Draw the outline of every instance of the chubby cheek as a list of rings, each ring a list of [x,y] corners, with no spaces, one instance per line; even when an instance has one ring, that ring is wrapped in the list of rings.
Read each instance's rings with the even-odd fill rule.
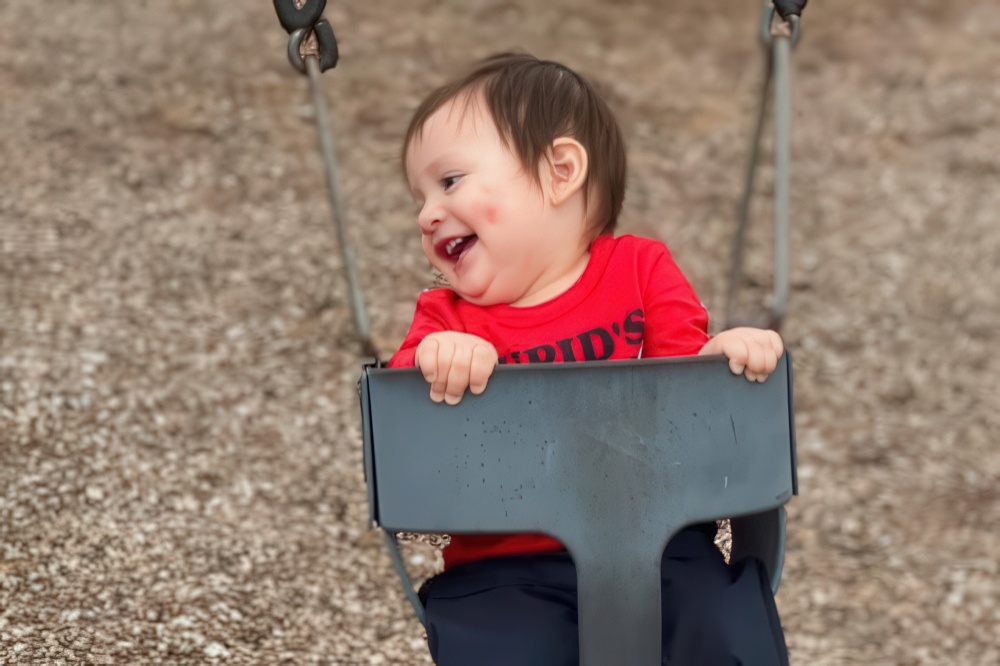
[[[499,216],[499,209],[495,204],[489,203],[484,203],[479,206],[477,212],[477,218],[486,224],[490,225],[494,225],[498,222]]]
[[[437,257],[433,247],[432,236],[423,234],[421,239],[422,243],[422,248],[425,255],[432,264],[436,266]]]
[[[424,236],[422,239],[422,247],[425,255],[432,267],[450,280],[453,275],[453,264],[448,261],[441,258],[435,251],[430,236]]]

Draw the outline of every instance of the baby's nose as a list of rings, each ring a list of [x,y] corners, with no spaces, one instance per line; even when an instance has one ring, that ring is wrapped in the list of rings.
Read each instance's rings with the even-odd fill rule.
[[[418,224],[423,232],[430,233],[443,220],[443,214],[439,206],[434,205],[430,203],[425,203],[421,208],[418,214]]]

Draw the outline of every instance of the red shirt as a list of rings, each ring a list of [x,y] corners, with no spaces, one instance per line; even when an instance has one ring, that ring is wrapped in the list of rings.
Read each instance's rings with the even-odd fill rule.
[[[589,262],[582,276],[568,291],[545,303],[528,307],[514,307],[507,305],[478,306],[463,300],[449,288],[430,289],[420,294],[411,326],[399,350],[390,358],[389,367],[413,367],[416,347],[427,334],[440,331],[466,332],[486,339],[496,347],[500,363],[564,362],[626,358],[695,355],[707,341],[708,314],[662,242],[627,235],[622,237],[600,236],[591,245]],[[560,550],[564,547],[549,536],[534,534],[507,535],[454,535],[444,554],[446,567],[482,558]]]

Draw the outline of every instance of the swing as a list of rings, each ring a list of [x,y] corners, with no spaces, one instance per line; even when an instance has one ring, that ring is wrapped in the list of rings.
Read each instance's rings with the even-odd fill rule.
[[[660,664],[660,559],[668,539],[686,525],[732,517],[732,562],[755,556],[763,562],[776,592],[783,564],[785,516],[783,505],[797,491],[790,366],[787,352],[767,381],[760,385],[732,375],[723,357],[683,357],[630,361],[498,366],[484,395],[467,397],[455,407],[431,402],[420,371],[365,367],[360,383],[365,465],[371,520],[382,528],[408,597],[422,621],[423,608],[404,569],[393,536],[396,532],[462,533],[545,532],[563,542],[576,563],[581,664]]]
[[[759,385],[731,375],[724,357],[690,357],[497,367],[487,392],[452,406],[431,402],[420,371],[383,368],[377,360],[364,366],[359,382],[365,471],[371,523],[383,529],[390,556],[419,619],[424,623],[424,609],[405,570],[395,537],[396,532],[455,533],[547,533],[563,542],[577,569],[579,634],[581,664],[660,664],[660,559],[668,539],[688,525],[729,518],[732,526],[732,564],[752,556],[762,561],[776,593],[784,564],[785,504],[797,490],[790,354],[786,352],[767,381]],[[336,42],[329,24],[320,19],[326,0],[274,0],[282,25],[290,32],[289,59],[311,79],[334,213],[358,331],[367,354],[374,351],[340,210],[329,124],[318,88],[318,74],[336,64]],[[775,294],[771,325],[781,323],[787,286],[788,56],[805,0],[777,0],[787,31],[772,29],[774,4],[766,3],[760,34],[774,57],[765,85],[765,94],[773,71],[778,132],[776,203]],[[757,122],[742,214],[736,238],[729,295],[731,302],[738,278],[743,235],[764,111]],[[302,40],[314,30],[319,50],[302,58]]]

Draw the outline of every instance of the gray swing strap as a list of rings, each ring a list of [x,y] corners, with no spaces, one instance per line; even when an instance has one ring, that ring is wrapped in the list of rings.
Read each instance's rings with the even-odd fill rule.
[[[365,463],[372,520],[389,532],[460,533],[547,533],[563,542],[576,564],[582,664],[660,664],[660,561],[666,542],[684,526],[734,516],[734,557],[760,556],[775,584],[780,572],[784,530],[780,509],[796,490],[789,359],[785,354],[768,380],[760,385],[732,375],[723,356],[498,367],[484,395],[467,397],[455,407],[429,401],[420,371],[367,367],[360,381]],[[412,590],[397,550],[393,556],[405,588]]]
[[[339,58],[339,50],[335,34],[329,21],[322,16],[327,0],[273,0],[280,24],[289,34],[287,53],[290,64],[308,77],[315,114],[319,144],[326,171],[328,196],[339,247],[344,275],[348,285],[355,328],[364,355],[378,359],[379,355],[371,334],[369,318],[360,284],[359,270],[347,229],[348,225],[342,202],[343,198],[339,186],[334,136],[320,77],[321,73],[336,66]]]
[[[391,561],[400,579],[404,593],[414,609],[415,613],[422,625],[426,628],[425,613],[424,607],[420,600],[417,592],[406,570],[399,547],[398,541],[394,533],[388,530],[382,529],[384,538]]]
[[[749,222],[761,141],[768,105],[768,96],[773,86],[772,104],[775,139],[775,165],[773,207],[774,248],[773,262],[774,269],[771,313],[765,326],[779,331],[784,318],[789,288],[789,257],[791,142],[791,49],[798,42],[800,16],[793,12],[800,11],[806,2],[790,0],[780,3],[779,11],[787,20],[776,19],[774,4],[769,0],[765,0],[759,28],[761,42],[765,48],[765,72],[744,180],[744,187],[738,210],[738,219],[733,241],[730,272],[723,318],[728,329],[738,324],[734,310],[742,276],[746,232]]]

